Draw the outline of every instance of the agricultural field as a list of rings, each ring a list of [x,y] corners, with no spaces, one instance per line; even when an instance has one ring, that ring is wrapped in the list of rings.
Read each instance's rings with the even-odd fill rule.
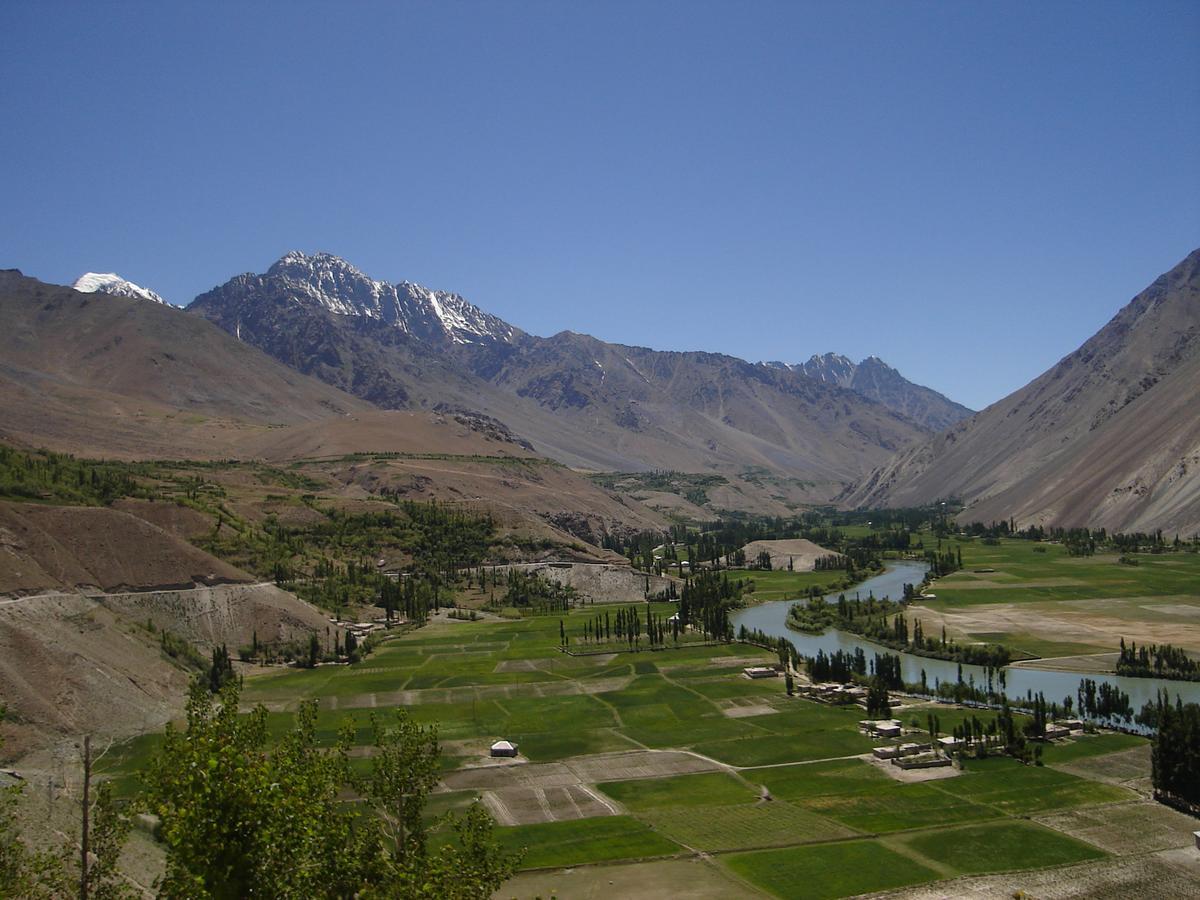
[[[823,594],[832,589],[827,586],[843,577],[846,573],[838,571],[804,571],[732,569],[730,573],[730,578],[746,578],[754,581],[754,590],[748,594],[748,598],[759,602],[794,599],[807,596],[811,587],[818,587]]]
[[[1128,829],[1147,821],[1146,853],[1183,842],[1180,823],[1150,817],[1155,807],[1133,790],[1075,769],[1145,750],[1145,740],[1123,735],[1089,735],[1046,749],[1044,767],[1025,766],[1004,757],[973,761],[939,779],[911,783],[869,757],[876,743],[856,727],[863,711],[830,707],[787,696],[782,679],[747,680],[741,667],[773,661],[767,652],[742,644],[687,645],[677,649],[570,656],[559,651],[559,615],[517,619],[439,620],[387,641],[359,665],[277,670],[245,679],[244,702],[265,704],[271,728],[282,734],[302,700],[317,700],[319,737],[331,743],[341,722],[352,721],[358,744],[370,744],[371,720],[401,706],[420,723],[437,726],[443,755],[442,781],[425,811],[430,821],[478,801],[494,815],[500,845],[524,852],[521,872],[496,897],[621,895],[719,897],[837,897],[963,878],[1104,861],[1121,852],[1109,818]],[[155,739],[147,736],[117,749],[103,761],[123,793],[137,789],[134,771],[154,751]],[[900,715],[923,731],[930,709],[939,715],[944,730],[976,711],[916,704]],[[492,760],[487,748],[500,737],[518,744],[517,759]],[[586,609],[566,614],[568,630],[590,614]]]
[[[924,601],[912,609],[928,631],[945,625],[949,634],[962,638],[1002,643],[1024,654],[1046,658],[1063,658],[1064,667],[1084,672],[1111,671],[1115,658],[1095,655],[1115,653],[1122,637],[1142,643],[1169,643],[1200,653],[1200,600],[1195,587],[1200,581],[1200,554],[1185,551],[1135,554],[1137,565],[1122,564],[1115,552],[1072,558],[1064,545],[1003,538],[998,545],[987,545],[978,540],[944,540],[943,546],[962,551],[963,569],[936,581],[932,589],[937,599]]]

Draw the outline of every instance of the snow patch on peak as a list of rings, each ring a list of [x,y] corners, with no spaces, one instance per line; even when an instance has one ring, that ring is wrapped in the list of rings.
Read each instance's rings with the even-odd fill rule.
[[[819,381],[844,387],[851,387],[857,367],[854,362],[844,355],[833,353],[820,354],[814,354],[807,362],[792,367],[809,377]]]
[[[147,300],[165,305],[172,305],[157,293],[127,280],[115,273],[99,273],[89,272],[80,276],[72,286],[75,290],[86,293],[99,293],[142,300]]]

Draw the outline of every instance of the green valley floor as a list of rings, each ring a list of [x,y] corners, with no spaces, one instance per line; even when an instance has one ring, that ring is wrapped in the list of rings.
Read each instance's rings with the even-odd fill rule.
[[[385,643],[360,665],[287,670],[247,679],[243,702],[264,703],[279,730],[289,727],[296,704],[309,697],[320,701],[320,732],[331,741],[342,720],[354,721],[365,755],[372,717],[401,705],[422,723],[437,724],[443,751],[443,781],[426,811],[432,818],[481,801],[496,819],[502,844],[524,850],[523,869],[496,897],[839,897],[879,891],[911,891],[968,896],[974,885],[1003,886],[1004,897],[1062,871],[1074,873],[1065,884],[1088,885],[1087,878],[1156,877],[1172,891],[1183,883],[1200,892],[1200,874],[1187,868],[1193,821],[1145,799],[1149,744],[1126,735],[1085,735],[1045,749],[1044,766],[1024,766],[1004,757],[967,762],[964,771],[940,769],[928,780],[899,780],[896,768],[870,759],[875,740],[858,731],[861,709],[839,709],[787,696],[781,679],[749,680],[741,668],[772,659],[748,644],[699,645],[659,650],[572,656],[560,652],[558,615],[514,620],[438,621]],[[122,747],[111,766],[129,773],[152,751],[153,736]],[[925,727],[927,707],[918,703],[895,714],[906,726]],[[515,760],[489,759],[489,746],[500,738],[519,745]],[[568,634],[594,612],[589,608],[565,616]],[[944,729],[962,716],[950,707],[938,706]]]

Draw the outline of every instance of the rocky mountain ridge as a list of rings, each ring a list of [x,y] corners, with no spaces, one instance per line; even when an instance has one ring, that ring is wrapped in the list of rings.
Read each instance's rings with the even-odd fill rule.
[[[370,278],[342,258],[326,253],[306,254],[299,251],[290,251],[268,269],[265,278],[283,279],[294,290],[308,295],[326,309],[340,315],[361,316],[393,325],[405,334],[428,341],[462,344],[512,343],[523,335],[520,331],[497,317],[486,313],[456,294],[434,290],[406,281],[392,284]]]
[[[934,390],[910,381],[876,355],[869,356],[857,364],[843,354],[827,353],[820,355],[815,354],[805,363],[791,364],[773,361],[763,365],[801,372],[814,380],[855,391],[909,417],[935,432],[940,432],[971,416],[973,411]]]
[[[524,333],[455,295],[402,282],[394,286],[372,279],[337,256],[291,252],[261,275],[245,274],[199,296],[187,309],[299,370],[387,408],[426,408],[489,416],[555,459],[582,468],[631,471],[659,468],[735,471],[751,465],[833,486],[854,479],[893,452],[929,434],[927,428],[881,403],[835,384],[825,384],[792,369],[773,369],[720,354],[664,352],[613,344],[567,331],[545,339]]]

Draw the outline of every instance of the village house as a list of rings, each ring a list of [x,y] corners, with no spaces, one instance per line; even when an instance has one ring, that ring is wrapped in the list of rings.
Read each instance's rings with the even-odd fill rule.
[[[751,679],[756,679],[772,677],[777,677],[779,673],[776,668],[769,666],[752,666],[743,669],[744,674]]]
[[[863,720],[859,722],[859,728],[864,731],[872,735],[880,737],[899,737],[902,733],[902,723],[897,720],[890,719],[888,720]]]

